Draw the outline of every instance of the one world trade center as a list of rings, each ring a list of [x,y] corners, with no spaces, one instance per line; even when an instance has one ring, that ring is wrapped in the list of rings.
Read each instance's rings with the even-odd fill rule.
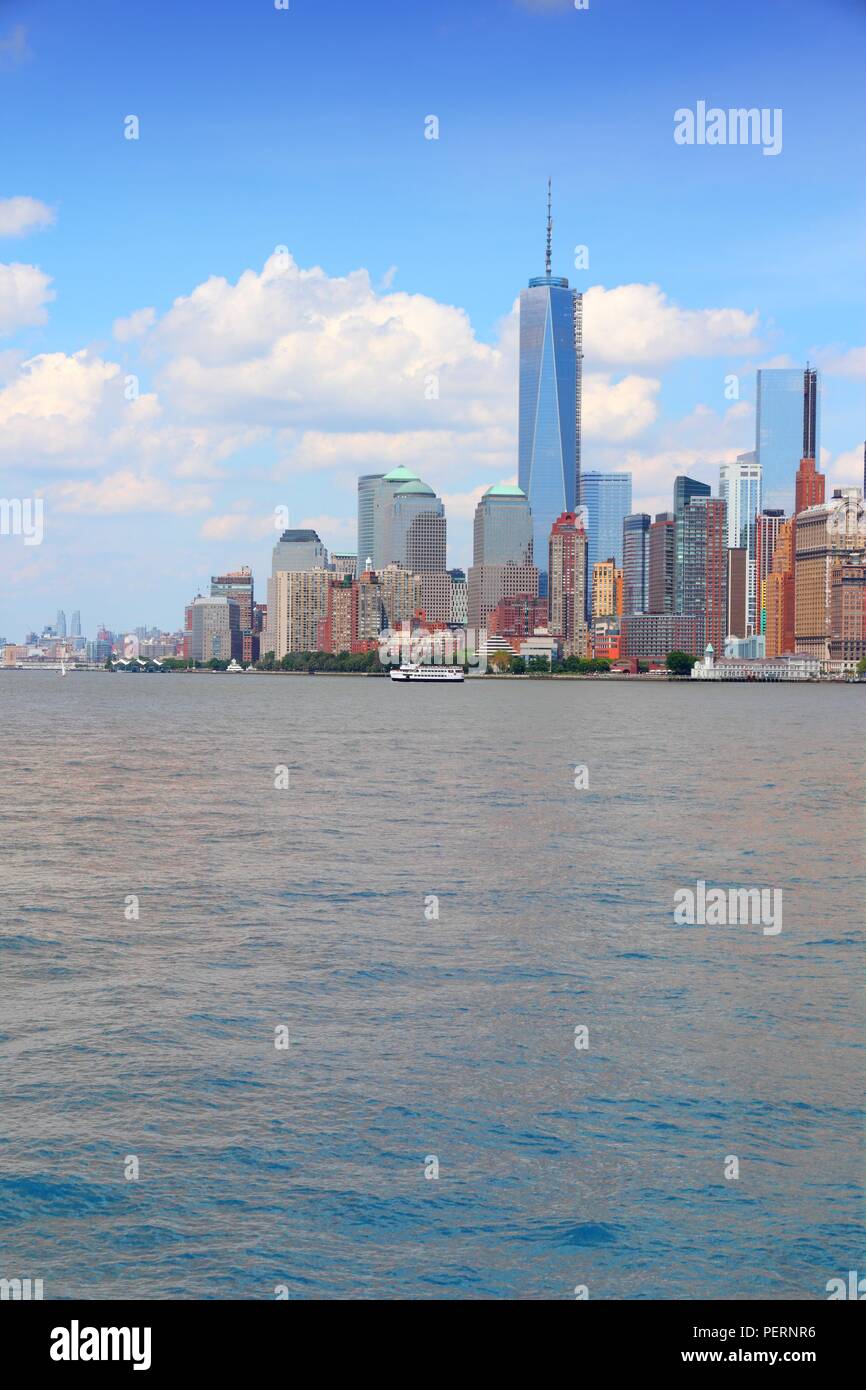
[[[539,570],[539,593],[547,595],[548,541],[552,525],[561,513],[574,511],[580,499],[581,376],[582,352],[582,294],[569,287],[568,279],[551,275],[552,224],[549,180],[546,257],[546,275],[532,278],[520,295],[519,378],[519,485],[528,497],[532,514],[534,561]]]

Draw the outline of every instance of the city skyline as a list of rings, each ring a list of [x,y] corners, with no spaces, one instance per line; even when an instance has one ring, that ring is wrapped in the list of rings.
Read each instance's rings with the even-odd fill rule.
[[[331,72],[353,71],[358,51],[380,64],[351,5],[336,4],[338,40],[316,12],[253,17],[232,39],[261,79],[246,124],[220,121],[222,93],[210,74],[228,52],[227,4],[213,4],[207,33],[183,15],[171,29],[171,71],[186,61],[186,82],[172,85],[147,59],[167,32],[130,15],[131,58],[108,24],[100,52],[131,64],[132,82],[114,81],[97,113],[74,102],[76,60],[86,76],[93,63],[68,15],[48,19],[14,3],[3,14],[11,34],[0,93],[24,117],[0,195],[0,262],[9,290],[0,313],[0,496],[45,498],[46,534],[41,546],[0,539],[5,635],[32,628],[71,594],[88,624],[172,623],[204,575],[240,562],[266,576],[276,507],[287,507],[291,526],[316,528],[330,551],[355,550],[355,478],[407,465],[442,497],[448,518],[448,565],[469,568],[474,505],[489,485],[517,482],[517,295],[541,265],[547,176],[554,186],[552,270],[583,294],[584,364],[582,469],[633,473],[632,509],[654,515],[669,508],[672,477],[684,473],[715,485],[720,466],[755,448],[755,373],[760,367],[819,368],[823,378],[821,467],[831,488],[861,479],[865,358],[859,330],[862,277],[845,168],[857,149],[825,153],[833,123],[860,136],[852,17],[841,4],[825,12],[817,35],[806,3],[789,7],[790,52],[769,83],[760,61],[775,36],[767,17],[738,2],[689,82],[785,109],[785,146],[774,160],[753,149],[680,148],[672,138],[677,80],[674,59],[709,23],[661,5],[651,17],[627,0],[630,42],[570,6],[478,7],[497,23],[474,22],[449,0],[432,16],[413,15],[387,52],[423,66],[424,85],[383,98],[358,146],[350,128],[354,87],[338,94],[327,128],[294,152],[287,176],[285,138],[267,107],[276,94],[291,126],[327,52]],[[524,88],[519,124],[490,76],[440,75],[434,57],[458,36],[470,57],[493,46],[504,75],[520,73]],[[807,99],[805,53],[819,43],[853,66],[818,113]],[[579,107],[563,74],[528,72],[555,42],[586,72]],[[607,93],[594,69],[619,42],[627,98]],[[287,95],[283,66],[295,60],[284,33],[302,39],[309,70]],[[764,473],[764,506],[791,509],[790,485]],[[750,197],[750,233],[731,216],[731,195]],[[805,220],[799,184],[807,173],[817,192]],[[71,114],[60,134],[45,115],[64,101]],[[610,180],[608,127],[616,130],[617,180]],[[231,179],[212,179],[217,148]],[[126,117],[137,112],[139,138],[127,139]]]

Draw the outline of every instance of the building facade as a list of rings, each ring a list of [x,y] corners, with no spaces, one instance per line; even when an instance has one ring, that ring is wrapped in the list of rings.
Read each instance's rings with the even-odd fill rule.
[[[548,543],[548,631],[560,639],[565,655],[587,656],[589,651],[589,632],[586,620],[586,597],[585,593],[588,540],[582,512],[562,512],[552,525]]]
[[[273,579],[274,602],[269,605],[269,622],[274,644],[273,650],[277,662],[286,654],[319,650],[320,626],[328,617],[329,590],[332,582],[332,574],[324,568],[299,571],[278,571]]]
[[[866,656],[866,553],[844,554],[834,562],[831,573],[829,656],[832,663],[851,669]]]
[[[740,455],[734,463],[724,463],[720,467],[719,495],[726,503],[728,547],[732,549],[744,549],[746,553],[747,610],[747,623],[754,628],[757,624],[756,527],[756,518],[762,509],[762,470],[753,453]]]
[[[794,585],[795,617],[795,650],[823,661],[829,660],[831,584],[833,566],[843,553],[858,554],[866,552],[866,508],[860,488],[838,488],[829,502],[809,508],[797,515],[795,522]]]
[[[820,404],[821,388],[819,372],[808,366],[804,368],[764,368],[757,371],[756,416],[756,458],[762,469],[764,491],[771,495],[784,490],[789,496],[790,480],[802,458],[820,458]]]
[[[711,489],[709,485],[684,475],[675,477],[674,488],[675,547],[674,562],[674,612],[688,611],[683,607],[685,601],[683,588],[684,578],[684,510],[692,499],[711,496]]]
[[[644,513],[631,513],[625,517],[623,524],[623,614],[647,613],[649,607],[649,545],[651,517]]]
[[[795,518],[790,518],[781,522],[776,536],[771,567],[763,586],[765,610],[764,632],[767,658],[793,653],[795,644],[794,606],[794,536]]]
[[[674,608],[675,536],[675,513],[658,513],[650,527],[649,540],[648,611],[653,614],[673,613]]]
[[[514,485],[500,484],[489,487],[477,505],[474,518],[473,547],[473,562],[476,566],[486,564],[534,564],[533,526],[528,498],[522,488]]]
[[[681,526],[683,549],[682,574],[682,591],[683,611],[703,617],[705,643],[712,644],[715,650],[723,652],[727,614],[727,558],[726,507],[723,499],[701,495],[693,497],[683,509]]]
[[[197,597],[190,606],[191,640],[191,658],[196,661],[207,662],[213,659],[222,660],[236,659],[240,654],[240,612],[238,603],[229,597]]]
[[[585,471],[581,480],[581,503],[587,510],[586,526],[588,541],[588,587],[587,604],[588,612],[592,612],[593,596],[593,570],[598,561],[613,558],[618,569],[623,567],[623,529],[625,518],[632,513],[632,474],[627,472],[613,472]]]

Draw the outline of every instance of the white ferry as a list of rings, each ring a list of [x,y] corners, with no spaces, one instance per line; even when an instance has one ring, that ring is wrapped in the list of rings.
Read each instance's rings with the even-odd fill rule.
[[[462,667],[454,667],[430,665],[424,665],[409,662],[401,664],[399,668],[392,668],[389,673],[392,681],[419,681],[460,682],[464,681],[464,672]]]

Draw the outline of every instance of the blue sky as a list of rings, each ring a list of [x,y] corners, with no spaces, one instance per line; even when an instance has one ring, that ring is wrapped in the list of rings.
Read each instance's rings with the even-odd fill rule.
[[[471,514],[480,489],[515,472],[514,296],[542,268],[546,177],[554,183],[554,269],[586,291],[588,400],[583,466],[631,467],[636,507],[664,508],[674,474],[687,470],[716,483],[719,462],[753,446],[754,367],[815,361],[824,369],[824,458],[834,482],[861,480],[855,454],[864,436],[864,106],[862,67],[866,6],[858,0],[734,0],[724,5],[591,0],[588,10],[537,0],[418,5],[291,0],[288,12],[262,1],[130,5],[88,0],[86,21],[67,4],[0,2],[0,103],[6,140],[0,190],[0,394],[0,496],[45,498],[46,534],[39,548],[0,536],[0,634],[15,639],[62,608],[81,608],[84,626],[179,625],[184,604],[216,569],[251,562],[263,591],[276,506],[288,506],[293,523],[315,522],[330,549],[353,548],[355,474],[398,461],[410,463],[447,498],[451,564],[470,561]],[[782,108],[783,147],[774,158],[754,146],[684,147],[673,142],[674,111],[696,105]],[[124,139],[124,117],[138,115],[140,139]],[[574,246],[589,247],[589,268],[574,269]],[[424,139],[425,116],[438,117],[439,139]],[[440,379],[438,400],[422,389],[431,372]],[[729,375],[739,376],[739,400],[724,395]],[[140,396],[126,400],[131,375]]]

